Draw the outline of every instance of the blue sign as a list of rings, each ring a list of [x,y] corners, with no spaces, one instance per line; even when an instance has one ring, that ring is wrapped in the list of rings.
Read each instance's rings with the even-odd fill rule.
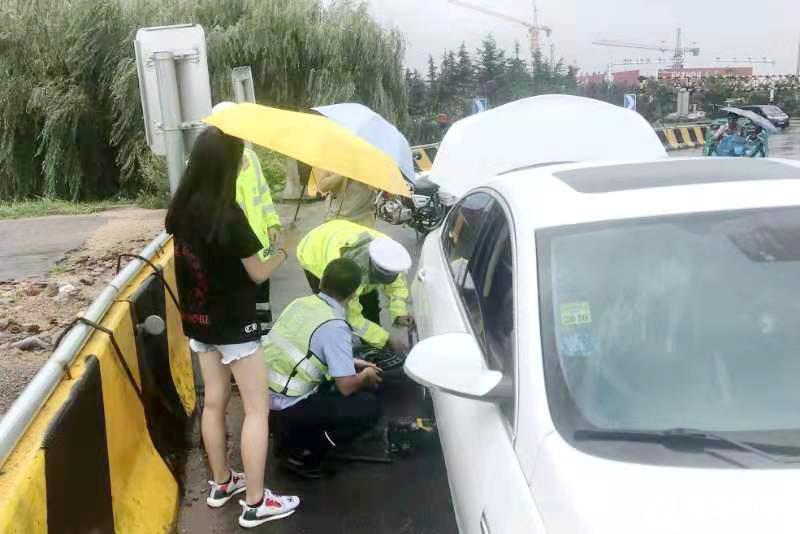
[[[637,111],[637,94],[624,94],[624,108],[634,110],[632,111]]]
[[[486,111],[488,108],[488,103],[487,99],[483,98],[475,98],[472,102],[472,114],[480,113]]]

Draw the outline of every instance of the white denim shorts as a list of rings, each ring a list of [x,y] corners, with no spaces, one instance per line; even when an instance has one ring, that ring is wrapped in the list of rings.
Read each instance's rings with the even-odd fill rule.
[[[207,344],[190,338],[189,343],[191,350],[198,353],[203,352],[219,352],[222,356],[222,363],[227,366],[235,361],[240,360],[253,354],[260,348],[260,343],[254,341],[250,342],[235,344],[217,345]]]

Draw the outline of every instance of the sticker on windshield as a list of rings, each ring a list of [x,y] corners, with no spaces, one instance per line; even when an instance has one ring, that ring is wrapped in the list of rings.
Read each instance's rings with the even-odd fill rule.
[[[589,302],[572,302],[568,303],[560,304],[560,319],[562,326],[568,327],[588,324],[592,324],[591,308]]]

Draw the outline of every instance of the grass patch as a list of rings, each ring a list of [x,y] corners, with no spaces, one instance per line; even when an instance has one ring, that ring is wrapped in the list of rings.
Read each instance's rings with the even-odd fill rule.
[[[167,209],[170,201],[170,197],[168,192],[159,192],[157,193],[143,193],[138,196],[135,201],[135,205],[140,208],[147,209]]]
[[[11,202],[0,202],[0,219],[12,219],[53,215],[82,215],[95,213],[114,208],[133,206],[132,202],[128,200],[112,200],[88,202],[73,202],[44,198]]]

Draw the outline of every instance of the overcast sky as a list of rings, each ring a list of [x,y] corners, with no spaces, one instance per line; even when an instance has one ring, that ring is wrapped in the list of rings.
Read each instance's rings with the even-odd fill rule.
[[[556,54],[570,64],[575,63],[585,72],[604,71],[608,63],[627,59],[668,57],[669,54],[632,49],[599,47],[591,44],[594,39],[609,39],[658,45],[662,40],[674,45],[676,26],[682,25],[685,46],[694,41],[701,50],[700,56],[688,58],[689,67],[718,66],[715,57],[766,57],[776,61],[776,65],[755,65],[756,74],[795,73],[800,36],[800,0],[538,0],[540,23],[553,27],[552,40],[546,40],[548,54],[550,42],[554,43]],[[527,30],[523,27],[451,4],[446,0],[368,0],[371,10],[380,22],[399,28],[407,37],[407,64],[424,72],[428,54],[438,59],[445,48],[456,48],[464,40],[472,53],[479,45],[481,37],[490,31],[502,47],[511,49],[516,39],[528,50]],[[466,0],[525,20],[532,20],[532,0]],[[641,69],[650,72],[660,67],[655,67]]]

